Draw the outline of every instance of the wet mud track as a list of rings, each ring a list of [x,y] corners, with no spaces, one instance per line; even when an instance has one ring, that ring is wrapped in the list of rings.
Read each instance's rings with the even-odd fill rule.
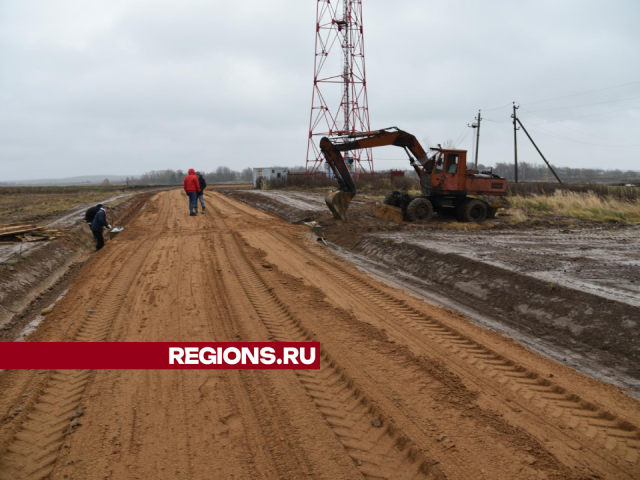
[[[125,231],[85,265],[65,296],[28,341],[321,341],[322,355],[320,371],[0,371],[2,426],[0,430],[0,478],[230,478],[564,478],[639,478],[640,412],[639,404],[615,387],[594,380],[529,351],[497,333],[480,328],[453,311],[435,307],[368,277],[324,246],[308,239],[307,230],[213,192],[206,192],[207,214],[189,218],[184,195],[176,191],[158,193]]]

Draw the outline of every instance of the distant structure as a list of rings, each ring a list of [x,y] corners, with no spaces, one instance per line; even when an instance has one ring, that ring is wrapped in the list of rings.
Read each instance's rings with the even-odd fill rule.
[[[265,167],[263,168],[253,168],[253,188],[258,189],[262,189],[267,183],[280,182],[285,183],[288,175],[288,169],[275,167]]]
[[[110,182],[108,178],[105,178],[102,183],[104,185],[110,185]]]
[[[324,136],[347,135],[352,133],[370,130],[369,111],[365,67],[364,40],[362,14],[362,0],[317,0],[315,57],[314,76],[306,165],[306,174],[314,174],[321,168],[324,158],[318,147],[319,139]],[[371,149],[351,151],[347,155],[353,159],[353,171],[357,177],[360,173],[373,173],[374,169]]]

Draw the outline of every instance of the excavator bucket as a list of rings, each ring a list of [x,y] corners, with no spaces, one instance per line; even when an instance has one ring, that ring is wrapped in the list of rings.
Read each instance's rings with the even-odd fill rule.
[[[345,220],[345,216],[350,203],[356,193],[352,193],[339,190],[328,192],[325,198],[325,202],[332,213],[335,219],[341,220]]]

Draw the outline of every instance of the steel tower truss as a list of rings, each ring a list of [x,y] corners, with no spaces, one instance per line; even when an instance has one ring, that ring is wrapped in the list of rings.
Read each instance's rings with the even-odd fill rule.
[[[369,111],[365,70],[365,58],[362,16],[362,0],[317,0],[314,76],[306,166],[306,173],[313,174],[319,170],[324,160],[318,146],[320,138],[324,136],[337,136],[370,130]],[[373,159],[371,149],[351,151],[347,155],[353,158],[354,172],[356,176],[362,173],[373,173]]]

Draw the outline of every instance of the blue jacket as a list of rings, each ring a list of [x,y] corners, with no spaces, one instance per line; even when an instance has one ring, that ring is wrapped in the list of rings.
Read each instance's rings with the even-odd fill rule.
[[[104,227],[110,226],[106,219],[106,213],[104,209],[100,209],[94,218],[91,227],[91,231],[101,232]]]

